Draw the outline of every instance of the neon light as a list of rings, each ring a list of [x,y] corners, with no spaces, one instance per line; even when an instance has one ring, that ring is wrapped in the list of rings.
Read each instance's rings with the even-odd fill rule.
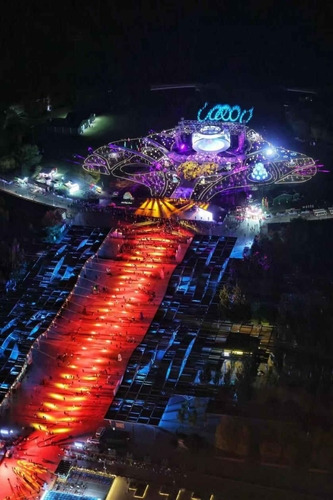
[[[251,174],[251,178],[256,181],[263,181],[267,179],[268,177],[268,173],[263,163],[259,162],[257,163],[256,163],[253,169]]]
[[[241,110],[240,106],[236,105],[232,107],[226,104],[222,105],[216,105],[209,109],[205,117],[202,117],[202,113],[207,109],[208,103],[206,102],[202,108],[198,112],[197,118],[199,122],[208,121],[218,121],[233,122],[248,123],[253,116],[253,112],[254,108],[250,108],[249,110]]]
[[[86,169],[89,171],[95,169],[102,174],[101,160],[105,163],[105,167],[113,177],[146,186],[150,193],[150,198],[181,197],[186,193],[187,199],[209,201],[218,193],[227,193],[237,189],[253,188],[253,183],[276,184],[305,182],[316,174],[317,168],[313,159],[301,154],[271,144],[255,131],[239,124],[245,124],[252,118],[253,108],[242,110],[239,106],[219,105],[210,106],[206,103],[198,112],[198,120],[182,120],[177,127],[160,133],[154,132],[143,138],[125,139],[100,147],[87,158]],[[228,157],[218,154],[229,147],[231,133],[238,135],[237,155]],[[150,210],[160,216],[167,217],[169,208],[164,205],[159,206],[156,202],[147,202],[146,210]],[[191,188],[184,187],[185,181],[194,181]],[[185,144],[182,139],[184,132],[188,136]],[[250,144],[250,150],[245,147],[246,138]],[[95,157],[100,157],[101,161],[96,162]]]

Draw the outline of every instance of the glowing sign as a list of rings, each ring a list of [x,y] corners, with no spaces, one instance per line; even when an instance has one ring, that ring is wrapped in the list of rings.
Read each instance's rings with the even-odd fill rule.
[[[199,122],[208,121],[217,121],[234,122],[247,123],[252,119],[254,107],[248,110],[243,110],[237,105],[232,107],[226,104],[222,105],[216,105],[208,110],[206,110],[208,103],[206,102],[205,104],[198,112],[197,118]],[[206,111],[206,116],[203,116],[205,109]]]

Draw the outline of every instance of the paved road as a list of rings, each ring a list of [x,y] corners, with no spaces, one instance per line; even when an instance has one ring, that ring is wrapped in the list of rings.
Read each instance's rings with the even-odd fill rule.
[[[65,198],[51,193],[46,193],[44,194],[31,192],[31,187],[24,185],[19,185],[14,182],[10,184],[6,183],[3,179],[0,179],[0,190],[4,192],[30,201],[47,205],[54,207],[58,207],[67,209],[73,200],[69,198]]]
[[[43,194],[39,193],[31,193],[32,186],[20,185],[14,182],[10,184],[0,178],[0,190],[18,197],[41,204],[68,209],[75,199],[76,198],[68,198],[48,192]],[[286,214],[282,215],[273,215],[264,222],[269,223],[287,223],[301,217],[298,215],[293,215]],[[327,215],[315,216],[310,210],[310,213],[300,215],[307,220],[324,220],[333,218],[333,214],[327,213]],[[246,223],[250,222],[250,227],[258,223],[253,220],[247,220]],[[94,216],[99,212],[92,212]]]

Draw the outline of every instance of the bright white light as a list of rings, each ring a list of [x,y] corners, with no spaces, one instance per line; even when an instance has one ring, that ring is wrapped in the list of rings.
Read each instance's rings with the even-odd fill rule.
[[[195,151],[199,153],[202,152],[214,153],[216,154],[229,148],[230,146],[230,135],[228,131],[223,130],[219,127],[215,126],[206,126],[201,128],[199,132],[194,132],[192,136],[192,146]]]
[[[74,446],[77,448],[82,449],[84,448],[84,444],[81,442],[74,442]]]
[[[261,208],[257,206],[250,206],[246,208],[245,213],[245,217],[251,219],[257,220],[262,219],[263,215],[263,212]]]
[[[267,156],[273,156],[275,153],[275,149],[270,147],[266,149],[265,152]]]
[[[188,218],[191,220],[200,220],[210,222],[214,221],[213,220],[213,214],[207,210],[203,209],[200,207],[196,207],[196,209]]]
[[[78,184],[76,183],[72,184],[72,185],[69,190],[69,193],[72,194],[77,193],[75,192],[79,191],[80,188]]]

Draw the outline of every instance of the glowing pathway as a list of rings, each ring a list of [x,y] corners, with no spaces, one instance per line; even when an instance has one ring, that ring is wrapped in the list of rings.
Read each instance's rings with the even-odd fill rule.
[[[147,199],[136,211],[136,215],[150,217],[164,218],[169,219],[173,217],[177,217],[181,219],[190,219],[208,221],[212,221],[212,214],[207,210],[210,204],[202,202],[195,202],[192,200],[171,200],[166,198],[162,199],[156,199]]]
[[[34,349],[32,367],[14,398],[11,407],[11,420],[22,426],[33,426],[34,432],[21,445],[13,458],[6,458],[0,467],[0,499],[36,498],[36,494],[44,481],[49,481],[63,453],[62,447],[75,439],[84,438],[101,424],[123,375],[129,358],[144,336],[164,295],[170,277],[176,265],[182,258],[191,240],[191,234],[182,228],[156,224],[144,224],[119,227],[118,231],[108,236],[95,257],[87,262],[71,295],[56,319]]]

